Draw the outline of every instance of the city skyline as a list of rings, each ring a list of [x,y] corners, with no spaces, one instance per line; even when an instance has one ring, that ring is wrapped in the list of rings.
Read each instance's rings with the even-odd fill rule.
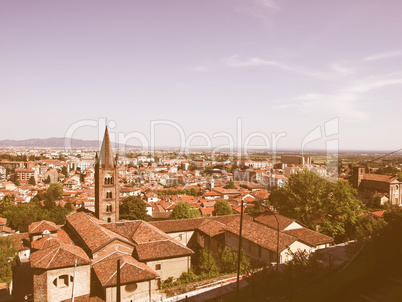
[[[82,121],[106,119],[115,123],[113,131],[126,134],[135,131],[149,138],[152,121],[170,121],[180,126],[187,136],[201,132],[212,139],[214,134],[224,132],[236,137],[239,118],[242,122],[242,137],[259,132],[270,136],[280,133],[287,134],[280,141],[279,149],[300,149],[303,139],[316,128],[323,128],[328,121],[339,119],[339,132],[334,136],[339,142],[339,150],[396,150],[402,146],[387,131],[397,126],[402,103],[397,101],[402,89],[402,43],[398,37],[402,4],[397,1],[363,1],[306,1],[302,3],[268,0],[242,1],[172,1],[166,2],[144,1],[75,1],[63,2],[41,1],[6,1],[1,4],[0,20],[2,67],[0,73],[2,85],[0,93],[6,113],[1,122],[3,130],[0,139],[19,140],[33,138],[64,137],[72,125]],[[156,142],[157,146],[177,146],[179,141],[176,130],[168,127],[159,130]],[[73,139],[99,139],[97,128],[87,126],[75,131]],[[322,137],[309,147],[325,150],[326,136],[322,129]],[[212,140],[217,144],[226,144],[225,140]],[[257,137],[253,143],[262,144]]]

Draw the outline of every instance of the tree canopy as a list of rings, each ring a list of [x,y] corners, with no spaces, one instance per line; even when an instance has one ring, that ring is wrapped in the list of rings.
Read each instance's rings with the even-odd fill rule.
[[[150,221],[151,217],[147,214],[147,207],[144,201],[138,196],[131,196],[126,198],[125,198],[120,206],[120,218],[122,219],[133,220],[139,220]]]
[[[10,236],[0,237],[0,283],[10,283],[12,279],[12,268],[15,263],[16,255],[18,251],[16,247],[17,242],[14,237]]]
[[[219,200],[215,203],[214,207],[213,216],[218,216],[229,215],[233,214],[233,212],[232,208],[228,202],[227,200]]]
[[[181,202],[177,203],[170,216],[170,219],[180,219],[193,218],[200,217],[201,215],[198,209],[191,209],[190,205],[187,203],[186,203]]]
[[[46,195],[46,199],[50,199],[48,200],[53,201],[59,200],[62,198],[63,192],[63,188],[61,184],[57,183],[53,183],[51,184],[50,184],[48,189],[47,190]]]
[[[321,224],[322,232],[334,238],[337,242],[341,242],[350,239],[358,222],[358,217],[362,210],[361,208],[362,204],[356,197],[357,193],[348,183],[339,181],[335,184],[331,183],[312,172],[307,170],[303,170],[290,176],[286,184],[279,188],[274,189],[270,196],[270,200],[278,211],[282,215],[296,219],[305,224],[310,228],[315,229],[317,224]]]
[[[71,207],[63,207],[54,205],[52,208],[43,207],[35,199],[28,203],[24,203],[17,205],[10,204],[4,207],[0,208],[0,216],[6,218],[7,218],[7,226],[14,230],[22,232],[27,232],[30,224],[34,222],[44,220],[51,221],[59,225],[66,224],[65,216],[73,210]]]
[[[236,189],[236,186],[234,182],[232,181],[228,181],[225,186],[226,189]]]

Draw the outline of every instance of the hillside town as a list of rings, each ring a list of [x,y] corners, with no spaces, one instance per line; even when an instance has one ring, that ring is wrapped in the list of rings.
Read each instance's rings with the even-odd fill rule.
[[[162,152],[155,154],[114,154],[107,127],[100,150],[76,150],[69,152],[62,150],[2,150],[0,196],[3,216],[8,216],[7,207],[21,208],[25,205],[35,204],[44,210],[63,209],[61,221],[51,218],[37,221],[32,217],[0,218],[1,235],[17,239],[18,260],[14,272],[25,268],[29,279],[23,283],[14,276],[5,287],[22,290],[25,299],[36,301],[69,301],[73,296],[84,300],[79,301],[116,301],[118,295],[122,301],[159,301],[168,297],[163,289],[170,282],[178,282],[199,268],[203,250],[219,261],[223,251],[242,251],[247,260],[248,270],[290,263],[298,253],[312,254],[317,251],[326,251],[351,239],[326,230],[324,217],[314,221],[314,229],[309,223],[281,214],[286,213],[283,205],[274,203],[277,192],[288,185],[290,180],[306,173],[313,175],[327,183],[334,179],[338,182],[352,185],[364,203],[354,213],[381,219],[387,206],[401,206],[401,189],[402,179],[398,176],[378,174],[375,168],[366,174],[366,165],[345,165],[329,171],[326,165],[315,164],[309,156],[283,154],[277,161],[254,153],[252,159],[234,159],[225,154],[213,157],[206,152],[177,157],[175,153]],[[133,200],[141,204],[143,211],[141,218],[134,208],[126,209]],[[56,186],[60,189],[58,197],[53,200],[53,205],[49,206],[49,195]],[[375,199],[377,210],[362,212],[362,207],[369,208],[368,203]],[[24,221],[16,230],[11,227],[19,218]],[[206,280],[216,276],[204,274]],[[226,272],[236,272],[235,268]],[[394,170],[400,172],[400,166]]]

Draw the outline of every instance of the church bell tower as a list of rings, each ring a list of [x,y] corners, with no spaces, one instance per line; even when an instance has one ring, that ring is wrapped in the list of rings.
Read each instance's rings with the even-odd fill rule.
[[[95,215],[97,218],[106,222],[114,222],[119,221],[119,197],[118,164],[117,166],[118,156],[114,157],[107,127],[106,127],[102,146],[99,155],[96,152],[95,163]]]

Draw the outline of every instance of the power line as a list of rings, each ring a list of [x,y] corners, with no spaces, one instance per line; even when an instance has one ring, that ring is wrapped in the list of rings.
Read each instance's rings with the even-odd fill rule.
[[[398,152],[402,150],[402,148],[398,149],[389,153],[386,154],[382,156],[380,156],[366,162],[372,162],[377,160],[380,159],[384,158],[390,155]]]

